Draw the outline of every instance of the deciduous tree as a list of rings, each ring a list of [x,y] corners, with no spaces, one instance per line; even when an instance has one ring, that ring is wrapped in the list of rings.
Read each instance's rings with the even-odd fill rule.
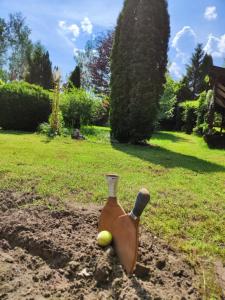
[[[6,55],[8,44],[8,29],[7,24],[4,19],[0,18],[0,69],[2,69],[2,68],[5,63]]]
[[[110,86],[109,88],[111,72],[110,67],[110,62],[113,40],[113,31],[108,31],[108,32],[100,35],[95,39],[94,52],[93,57],[89,65],[91,77],[92,84],[94,88],[94,90],[98,93],[102,93],[108,95],[109,95],[110,91]]]
[[[14,14],[10,14],[8,23],[9,33],[10,52],[9,63],[9,72],[11,80],[19,80],[24,79],[25,75],[27,71],[28,63],[28,58],[30,54],[32,47],[32,43],[30,39],[30,35],[31,31],[29,27],[26,25],[25,20],[21,13],[16,13]]]

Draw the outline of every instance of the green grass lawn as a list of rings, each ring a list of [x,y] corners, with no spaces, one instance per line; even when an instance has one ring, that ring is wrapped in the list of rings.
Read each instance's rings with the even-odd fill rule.
[[[110,143],[108,128],[85,128],[86,141],[74,141],[67,137],[59,137],[51,140],[42,135],[0,131],[0,189],[30,190],[34,185],[37,192],[45,197],[54,196],[63,200],[70,200],[103,204],[107,196],[107,188],[104,174],[114,172],[120,174],[118,197],[127,210],[132,208],[138,190],[143,186],[149,189],[151,193],[151,203],[143,214],[142,222],[159,236],[170,242],[174,246],[189,253],[196,253],[201,256],[208,257],[221,256],[225,261],[225,151],[208,149],[202,138],[186,135],[182,133],[162,132],[155,134],[151,141],[151,147],[135,146]]]

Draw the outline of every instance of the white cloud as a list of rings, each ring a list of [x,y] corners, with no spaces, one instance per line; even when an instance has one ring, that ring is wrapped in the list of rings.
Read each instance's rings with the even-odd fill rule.
[[[220,58],[225,56],[225,34],[218,37],[217,37],[212,34],[211,33],[208,37],[208,40],[205,47],[204,46],[204,51],[209,54],[210,54],[214,57],[218,57]]]
[[[208,21],[215,20],[217,18],[218,14],[217,15],[217,10],[215,6],[210,6],[206,7],[204,15],[205,19],[210,20]]]
[[[59,21],[58,24],[61,29],[65,29],[66,27],[66,22],[64,21]]]
[[[81,27],[83,31],[89,34],[91,34],[93,30],[93,26],[91,22],[88,17],[85,17],[81,22]]]
[[[169,67],[169,72],[173,75],[178,79],[180,79],[182,77],[181,70],[181,69],[176,62],[173,62]]]
[[[224,56],[225,52],[225,34],[220,37],[220,42],[219,40],[218,46],[219,52],[223,54]]]
[[[196,38],[196,34],[193,29],[189,26],[185,26],[178,32],[177,32],[173,40],[172,41],[172,47],[174,47],[177,51],[181,50],[179,48],[179,43],[180,39],[186,35],[187,35],[194,38],[195,40]]]
[[[71,32],[72,32],[73,35],[76,39],[78,37],[80,33],[80,28],[75,24],[71,24],[73,25],[68,26],[68,30]]]
[[[189,26],[185,26],[179,31],[178,31],[172,41],[172,47],[176,50],[177,54],[177,58],[181,59],[183,64],[187,63],[187,62],[190,57],[190,50],[194,48],[196,44],[197,40],[197,36],[193,29]]]
[[[67,25],[65,21],[59,21],[58,25],[60,29],[64,31],[66,33],[72,33],[73,35],[73,39],[72,39],[73,41],[77,39],[76,38],[80,35],[80,30],[79,26],[75,24]]]

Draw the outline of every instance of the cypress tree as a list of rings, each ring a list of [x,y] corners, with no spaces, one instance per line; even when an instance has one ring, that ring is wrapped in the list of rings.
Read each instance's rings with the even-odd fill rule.
[[[163,0],[126,0],[122,11],[118,20],[112,54],[111,101],[111,124],[113,136],[121,142],[127,142],[138,143],[150,138],[153,132],[155,122],[159,105],[160,97],[163,91],[163,85],[165,82],[165,77],[167,62],[168,41],[170,32],[169,21],[169,17],[167,7],[167,1]]]
[[[123,9],[119,16],[114,38],[114,43],[112,51],[111,64],[111,104],[110,119],[111,125],[112,135],[121,142],[128,142],[130,138],[129,125],[129,93],[131,89],[132,85],[131,78],[130,79],[131,65],[130,65],[132,54],[132,39],[134,38],[133,34],[135,19],[135,14],[138,0],[125,0]]]
[[[26,77],[26,81],[27,81],[30,83],[41,85],[42,81],[42,59],[44,50],[43,46],[39,43],[36,44],[32,46],[32,50],[29,56],[28,57],[28,72]]]
[[[69,78],[69,82],[68,84],[69,88],[75,87],[78,88],[82,87],[81,86],[81,73],[80,68],[81,67],[77,66],[76,67],[72,73],[71,74]]]
[[[42,84],[43,88],[48,89],[53,89],[54,87],[53,79],[52,64],[50,60],[49,53],[48,51],[43,54],[42,63],[42,69],[43,73]]]

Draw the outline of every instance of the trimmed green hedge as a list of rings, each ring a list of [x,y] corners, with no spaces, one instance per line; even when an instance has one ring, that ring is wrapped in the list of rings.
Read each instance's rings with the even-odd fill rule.
[[[51,100],[50,93],[42,88],[38,86],[24,82],[10,82],[0,86],[0,127],[6,130],[14,130],[31,131],[35,131],[40,123],[47,122],[51,111]]]

